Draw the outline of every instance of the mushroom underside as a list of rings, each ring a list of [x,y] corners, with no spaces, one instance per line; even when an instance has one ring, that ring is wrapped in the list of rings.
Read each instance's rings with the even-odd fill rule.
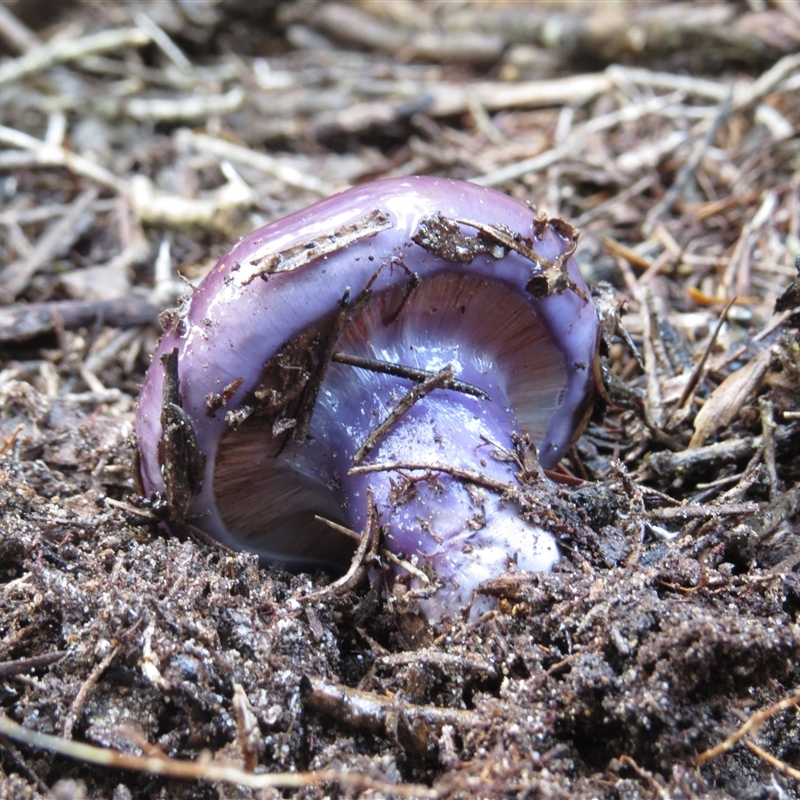
[[[496,491],[477,490],[467,479],[442,470],[419,471],[419,464],[443,465],[457,471],[477,470],[491,480],[513,485],[519,466],[513,461],[518,434],[527,434],[537,447],[545,438],[552,419],[563,410],[569,379],[565,357],[541,323],[532,300],[503,282],[454,271],[431,276],[413,288],[400,285],[366,298],[335,333],[335,347],[329,347],[334,317],[324,319],[275,354],[266,353],[263,379],[248,400],[253,412],[238,427],[230,429],[219,443],[213,476],[215,503],[228,530],[243,548],[295,568],[322,566],[335,570],[346,568],[353,551],[353,542],[314,517],[323,517],[359,531],[367,524],[367,493],[373,497],[382,525],[400,552],[434,559],[445,541],[458,536],[461,549],[474,546],[495,517],[513,519],[511,538],[527,537],[526,525]],[[343,353],[435,373],[450,365],[456,378],[484,391],[490,400],[450,388],[435,388],[398,414],[399,405],[415,381],[380,371],[328,361],[321,351]],[[351,476],[355,456],[365,443],[372,446],[358,456],[360,464],[391,463],[407,467]],[[322,368],[325,378],[313,393],[307,389]]]

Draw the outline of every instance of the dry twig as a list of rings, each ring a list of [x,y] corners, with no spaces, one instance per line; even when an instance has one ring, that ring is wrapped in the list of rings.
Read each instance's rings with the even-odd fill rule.
[[[795,693],[758,712],[753,713],[743,725],[718,745],[708,749],[696,757],[695,763],[699,766],[720,755],[730,750],[740,741],[750,733],[755,733],[765,721],[781,711],[791,708],[797,708],[800,701],[800,693]]]
[[[331,783],[354,790],[370,790],[383,792],[390,796],[414,798],[435,798],[437,794],[426,787],[411,784],[396,785],[355,773],[333,769],[310,772],[289,772],[268,774],[248,772],[236,765],[212,762],[208,756],[191,761],[173,759],[163,755],[140,756],[78,742],[30,730],[14,722],[4,715],[0,715],[0,734],[28,745],[45,749],[89,764],[181,779],[204,780],[259,789],[271,788],[294,789]]]
[[[18,81],[35,73],[42,72],[57,63],[63,63],[76,60],[85,56],[118,50],[128,46],[141,47],[150,43],[150,35],[138,26],[104,31],[75,39],[70,38],[56,39],[30,50],[20,58],[3,63],[0,67],[0,86]]]

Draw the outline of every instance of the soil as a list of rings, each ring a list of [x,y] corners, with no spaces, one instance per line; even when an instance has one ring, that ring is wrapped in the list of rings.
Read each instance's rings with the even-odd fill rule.
[[[795,259],[800,249],[800,16],[796,3],[478,3],[246,3],[231,1],[107,4],[18,0],[0,7],[0,491],[0,678],[3,718],[44,734],[129,754],[196,762],[198,777],[210,766],[230,764],[250,773],[304,773],[302,787],[248,788],[243,782],[163,776],[150,764],[105,766],[0,735],[0,798],[434,797],[439,798],[799,798],[798,692],[800,677],[800,347]],[[556,474],[553,490],[586,532],[561,532],[562,558],[552,573],[501,576],[483,587],[497,605],[476,621],[456,620],[437,632],[407,625],[367,578],[339,592],[324,573],[296,575],[205,543],[168,536],[134,487],[132,429],[137,393],[159,334],[157,313],[196,284],[238,236],[341,187],[381,176],[416,173],[480,179],[568,221],[582,231],[577,256],[609,323],[600,355],[605,387],[586,429]],[[101,46],[89,38],[104,31],[120,37]],[[751,728],[707,756],[748,722]]]

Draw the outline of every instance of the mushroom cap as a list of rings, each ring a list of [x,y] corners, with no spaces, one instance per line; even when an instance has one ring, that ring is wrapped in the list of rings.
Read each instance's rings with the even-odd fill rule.
[[[355,297],[368,286],[376,296],[408,283],[412,271],[424,282],[451,271],[509,287],[529,307],[561,358],[564,378],[546,418],[529,432],[545,467],[555,466],[570,444],[591,402],[597,331],[596,312],[574,258],[569,257],[566,268],[574,287],[539,298],[527,291],[532,278],[543,275],[542,265],[512,249],[495,247],[478,254],[448,253],[418,243],[421,223],[437,214],[449,220],[473,221],[520,236],[541,258],[555,263],[575,246],[563,223],[538,217],[532,208],[494,190],[434,176],[385,179],[348,190],[263,227],[241,240],[222,258],[185,303],[162,338],[140,393],[135,430],[139,453],[139,474],[144,494],[165,493],[161,411],[164,394],[165,355],[177,350],[180,404],[205,460],[188,505],[187,520],[224,544],[238,548],[244,544],[228,530],[215,500],[215,464],[219,443],[230,428],[224,412],[246,405],[261,378],[264,366],[281,347],[332,315],[346,296]],[[536,391],[524,376],[533,365],[520,362],[508,377],[508,397],[518,420],[526,420],[526,407],[537,403]],[[224,394],[222,407],[209,411],[208,396]],[[457,223],[465,237],[475,237],[478,231],[465,221]],[[497,314],[498,328],[507,309],[486,307],[486,315]],[[517,380],[526,391],[513,391]]]

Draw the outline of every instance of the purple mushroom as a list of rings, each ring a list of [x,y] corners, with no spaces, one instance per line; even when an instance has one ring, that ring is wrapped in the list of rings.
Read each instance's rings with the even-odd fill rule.
[[[591,400],[597,329],[596,313],[572,254],[577,238],[574,229],[500,193],[467,183],[429,177],[384,180],[353,188],[253,232],[225,255],[180,309],[171,315],[140,394],[136,423],[140,490],[164,507],[171,529],[200,531],[233,549],[244,549],[295,570],[317,567],[347,568],[354,543],[319,518],[364,532],[371,518],[380,524],[384,546],[430,576],[436,589],[420,600],[420,609],[432,622],[470,606],[476,585],[509,570],[548,571],[559,556],[554,535],[526,521],[504,487],[518,485],[520,468],[514,457],[527,434],[547,469],[559,461],[583,423]],[[413,589],[421,580],[394,568]]]

